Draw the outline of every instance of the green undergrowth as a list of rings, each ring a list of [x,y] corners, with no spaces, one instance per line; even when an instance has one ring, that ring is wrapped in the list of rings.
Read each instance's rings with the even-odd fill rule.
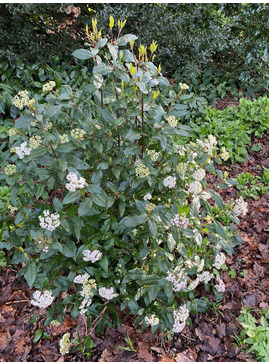
[[[191,128],[190,137],[177,139],[180,144],[191,140],[195,142],[196,139],[201,139],[210,134],[214,135],[218,139],[220,147],[225,147],[229,154],[229,162],[242,162],[246,160],[248,156],[247,147],[251,144],[251,139],[259,137],[268,132],[269,126],[269,99],[266,97],[261,97],[255,100],[240,99],[240,104],[237,106],[227,108],[223,110],[218,110],[211,107],[206,108],[205,112],[194,118],[187,124]]]
[[[258,320],[250,313],[255,311],[258,312],[255,308],[249,308],[247,309],[242,309],[240,313],[239,320],[242,329],[239,336],[235,336],[236,345],[248,353],[254,355],[258,362],[269,362],[269,328],[268,324],[269,316],[269,310],[262,310],[260,313],[262,314],[261,318]]]

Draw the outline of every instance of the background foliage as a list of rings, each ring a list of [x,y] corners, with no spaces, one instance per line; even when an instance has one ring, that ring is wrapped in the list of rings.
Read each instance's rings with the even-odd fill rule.
[[[85,40],[83,30],[86,24],[90,22],[91,15],[95,15],[103,28],[110,14],[121,20],[127,19],[126,28],[127,33],[136,33],[142,43],[149,46],[153,39],[159,44],[156,61],[162,63],[164,72],[186,82],[191,82],[197,91],[206,84],[210,89],[212,95],[223,93],[223,88],[229,92],[240,89],[246,90],[248,94],[254,96],[268,89],[268,73],[264,72],[268,65],[268,4],[137,4],[91,4],[90,14],[86,4],[74,4],[80,10],[80,14],[70,10],[70,4],[0,4],[1,15],[0,22],[0,43],[2,47],[0,54],[2,60],[13,62],[18,59],[32,63],[37,61],[50,62],[56,53],[62,60],[71,61],[70,55],[73,50],[82,46]],[[213,79],[219,78],[217,86]],[[215,87],[209,87],[213,82]]]

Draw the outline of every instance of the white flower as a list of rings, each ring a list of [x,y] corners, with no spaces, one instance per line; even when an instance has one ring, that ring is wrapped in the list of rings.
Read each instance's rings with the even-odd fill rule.
[[[42,295],[41,291],[37,291],[33,294],[33,298],[34,298],[31,302],[32,305],[37,306],[40,308],[45,308],[51,305],[54,299],[53,295],[52,297],[52,292],[50,291],[45,290]]]
[[[247,208],[248,203],[243,200],[242,196],[240,196],[239,199],[236,199],[235,204],[233,210],[236,216],[238,216],[242,215],[242,216],[246,215],[247,211],[248,211]]]
[[[31,149],[32,148],[27,148],[27,142],[23,142],[20,146],[15,148],[15,153],[20,157],[18,158],[23,159],[25,155],[30,155]]]
[[[181,332],[184,328],[187,320],[189,316],[189,311],[186,304],[184,304],[178,309],[180,310],[175,310],[173,311],[174,319],[174,324],[172,330],[173,332],[177,333]]]
[[[218,284],[215,285],[216,290],[220,293],[226,292],[225,291],[225,286],[224,282],[219,278],[221,277],[216,276],[216,279]]]
[[[188,90],[189,88],[189,86],[185,83],[179,83],[179,85],[182,91],[183,90]]]
[[[6,166],[4,170],[6,174],[7,176],[8,174],[8,176],[16,173],[16,165],[15,165],[10,164]]]
[[[50,247],[46,246],[41,250],[46,253],[47,253],[49,249],[49,248]]]
[[[82,291],[80,291],[80,295],[84,298],[83,299],[79,308],[81,314],[82,314],[86,313],[87,309],[91,304],[92,303],[92,299],[91,299],[94,295],[95,291],[97,287],[96,282],[94,279],[89,279],[91,280],[86,279],[83,283]]]
[[[150,172],[149,168],[144,165],[141,161],[137,161],[135,171],[136,176],[139,178],[145,178],[149,176],[150,176]]]
[[[169,116],[168,116],[167,120],[168,124],[172,127],[176,127],[177,125],[177,121],[175,117],[176,116],[171,115]]]
[[[163,180],[163,183],[165,187],[171,188],[175,187],[176,183],[176,177],[169,176],[167,177]]]
[[[39,146],[41,145],[42,141],[41,137],[37,135],[32,136],[29,140],[29,145],[31,149],[35,149]]]
[[[159,159],[160,152],[155,152],[157,151],[153,150],[146,149],[146,152],[147,154],[153,162],[157,161],[158,157]]]
[[[60,143],[62,143],[63,144],[68,142],[69,140],[69,138],[67,134],[62,134],[64,135],[59,135],[59,139]]]
[[[197,287],[200,282],[201,281],[197,278],[189,284],[188,289],[189,291],[193,290]]]
[[[199,181],[203,180],[204,179],[206,174],[204,169],[201,168],[201,169],[196,170],[193,174],[193,176],[194,180]]]
[[[178,292],[183,289],[186,288],[187,284],[187,277],[185,272],[182,268],[182,270],[178,267],[176,267],[173,272],[167,272],[167,276],[165,279],[173,283],[173,290],[176,292]]]
[[[53,81],[49,81],[49,82],[43,85],[42,91],[44,92],[48,92],[52,90],[56,85],[57,84]]]
[[[207,271],[203,272],[202,274],[198,274],[197,277],[198,278],[200,282],[209,283],[210,280],[214,278],[214,275],[211,273]]]
[[[86,261],[91,261],[93,263],[101,259],[102,255],[102,253],[98,250],[90,251],[92,250],[84,250],[83,253],[83,260]]]
[[[219,270],[219,268],[220,270],[223,264],[224,266],[226,258],[224,253],[219,253],[221,254],[216,255],[215,259],[215,263],[213,265],[215,268]]]
[[[151,200],[152,199],[152,195],[149,193],[148,193],[142,198],[145,200]]]
[[[188,192],[193,194],[195,195],[199,194],[202,190],[202,186],[200,182],[196,181],[192,182],[191,182],[188,189]]]
[[[29,91],[25,90],[23,91],[19,91],[17,95],[13,97],[13,99],[12,101],[15,106],[21,110],[25,107],[23,106],[28,106],[34,101],[29,99],[28,92]]]
[[[88,273],[83,274],[85,275],[78,275],[74,278],[73,282],[78,284],[82,284],[86,281],[87,281],[90,276]]]
[[[225,161],[229,159],[229,154],[226,150],[225,147],[221,147],[221,151],[220,158],[221,158]]]
[[[71,346],[70,339],[70,333],[66,333],[66,335],[65,333],[59,343],[60,345],[60,352],[63,356],[64,355],[69,353],[70,344]]]
[[[118,296],[118,294],[114,293],[114,288],[112,287],[108,289],[104,287],[100,287],[98,291],[99,295],[107,300],[110,300]]]
[[[76,174],[72,172],[66,176],[66,179],[71,182],[69,183],[67,183],[66,186],[67,190],[72,191],[72,192],[76,191],[76,189],[80,188],[80,189],[85,187],[86,182],[84,178],[82,177],[79,178],[81,179],[78,179]]]
[[[147,325],[154,326],[158,325],[159,323],[159,319],[156,315],[152,315],[148,317],[148,316],[145,317],[145,321]]]
[[[59,225],[60,227],[60,215],[57,213],[52,213],[50,214],[49,210],[44,210],[43,212],[44,216],[39,215],[40,226],[50,231],[54,231]]]
[[[179,321],[175,321],[173,326],[172,330],[174,333],[178,333],[182,332],[185,326],[186,326],[186,322],[182,322],[182,323]]]
[[[71,136],[76,139],[79,140],[81,140],[86,133],[85,130],[77,128],[75,130],[74,128],[71,132]]]
[[[171,224],[176,226],[179,227],[186,229],[188,226],[189,222],[188,218],[185,217],[187,216],[181,216],[178,214],[176,214],[171,220]]]

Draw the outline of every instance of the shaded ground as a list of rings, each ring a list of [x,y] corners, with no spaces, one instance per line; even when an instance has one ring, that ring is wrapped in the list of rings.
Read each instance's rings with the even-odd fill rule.
[[[241,306],[247,307],[268,308],[269,268],[269,218],[268,214],[269,198],[268,193],[258,200],[246,199],[249,205],[247,215],[241,219],[240,234],[245,243],[235,249],[235,254],[226,260],[229,270],[234,269],[236,273],[236,278],[231,278],[227,271],[222,275],[226,285],[225,298],[222,303],[213,310],[205,314],[193,315],[193,326],[185,328],[182,334],[175,335],[170,341],[158,332],[153,334],[148,330],[143,333],[139,330],[134,330],[132,326],[133,318],[126,314],[120,313],[123,324],[116,328],[107,328],[103,339],[98,338],[93,331],[91,335],[95,343],[91,357],[79,353],[69,354],[62,358],[59,352],[59,340],[65,332],[70,332],[73,338],[82,337],[87,334],[84,318],[80,317],[76,323],[76,327],[72,328],[76,321],[68,316],[64,323],[57,327],[53,326],[43,327],[46,311],[30,305],[33,291],[22,278],[16,279],[16,270],[7,268],[2,270],[0,274],[0,361],[101,361],[105,362],[144,361],[176,361],[180,362],[193,361],[219,361],[234,362],[251,360],[247,355],[234,345],[233,335],[240,333],[237,318],[240,314]],[[243,172],[258,174],[262,171],[259,166],[269,166],[269,136],[264,136],[258,140],[254,140],[253,144],[261,143],[264,147],[262,151],[256,152],[250,151],[248,163],[236,164],[217,168],[230,171],[230,177],[234,177]],[[224,200],[236,199],[237,189],[231,188],[220,193]],[[47,339],[42,339],[33,344],[36,329],[44,330],[51,336]],[[115,349],[119,346],[128,346],[125,341],[128,333],[136,352]],[[35,314],[40,315],[34,324],[29,321]],[[209,185],[216,182],[216,177],[212,176],[208,180]]]

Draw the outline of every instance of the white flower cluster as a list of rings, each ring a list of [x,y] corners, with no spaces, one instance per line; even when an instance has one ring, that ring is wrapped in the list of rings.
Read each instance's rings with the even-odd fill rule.
[[[16,207],[12,206],[13,205],[8,205],[8,209],[9,209],[11,214],[13,214],[20,208]]]
[[[67,183],[66,185],[66,189],[73,192],[77,190],[76,189],[80,188],[84,188],[86,182],[84,178],[82,177],[79,179],[78,179],[76,174],[72,172],[66,176],[66,179],[71,183]]]
[[[210,134],[207,138],[203,141],[198,140],[197,143],[199,145],[209,154],[212,155],[212,153],[214,149],[217,144],[217,140],[214,136]]]
[[[185,83],[179,83],[179,85],[182,91],[183,90],[188,90],[189,88],[189,86]]]
[[[54,231],[59,225],[60,227],[60,215],[57,213],[52,213],[50,214],[49,210],[45,210],[43,211],[44,217],[40,215],[39,217],[40,225],[41,227],[46,229],[50,231]]]
[[[197,170],[193,173],[192,177],[193,177],[195,181],[200,181],[204,179],[206,174],[205,170],[201,168]]]
[[[16,135],[17,134],[17,130],[13,128],[9,129],[9,135],[10,137]]]
[[[34,127],[38,124],[37,123],[36,121],[31,121],[30,125]]]
[[[50,122],[46,122],[48,123],[44,126],[44,130],[46,131],[50,130],[53,126],[54,125]]]
[[[229,159],[229,154],[226,150],[225,147],[221,147],[221,151],[220,158],[221,158],[225,161]]]
[[[195,195],[199,194],[202,190],[202,186],[200,182],[198,181],[193,181],[195,182],[191,182],[188,189],[188,192],[191,193]]]
[[[78,275],[74,278],[73,282],[78,284],[82,284],[89,279],[90,275],[87,273],[83,274],[85,275]]]
[[[176,177],[169,176],[167,177],[163,180],[163,183],[165,187],[171,188],[175,187],[176,183]]]
[[[174,316],[174,324],[172,330],[175,333],[181,333],[184,328],[186,324],[186,320],[188,319],[189,315],[189,311],[186,304],[184,304],[178,309],[180,310],[174,310],[173,314]]]
[[[215,268],[219,270],[219,268],[220,270],[223,264],[224,266],[226,258],[224,253],[219,253],[221,254],[217,254],[215,258],[215,263],[213,265]]]
[[[189,219],[184,215],[185,216],[179,216],[181,215],[177,214],[171,219],[171,224],[177,226],[178,228],[180,227],[185,229],[187,228],[189,223]]]
[[[101,259],[102,255],[102,254],[103,253],[98,250],[90,251],[92,250],[84,250],[83,253],[83,260],[86,261],[91,261],[93,263]]]
[[[76,139],[79,140],[81,140],[86,133],[86,131],[82,129],[78,128],[74,129],[71,132],[71,136]]]
[[[104,287],[100,287],[102,288],[99,288],[98,292],[101,297],[107,299],[105,300],[110,300],[118,296],[118,294],[114,293],[114,288],[112,287],[108,289]]]
[[[12,101],[15,106],[19,109],[21,110],[26,106],[32,105],[34,103],[34,99],[29,100],[28,91],[26,90],[22,91],[19,91],[17,95],[15,96],[14,96]]]
[[[191,291],[195,289],[198,285],[200,282],[199,278],[197,278],[191,282],[190,283],[188,287],[188,290]]]
[[[155,326],[159,324],[159,318],[155,315],[154,314],[148,317],[149,316],[146,316],[145,319],[146,324],[151,326]]]
[[[91,280],[85,280],[82,287],[82,291],[80,291],[80,295],[84,298],[83,299],[79,308],[81,314],[82,314],[86,313],[87,309],[91,304],[92,302],[92,298],[94,295],[95,291],[97,287],[96,281],[93,279],[89,279]]]
[[[159,159],[160,153],[161,152],[155,152],[157,151],[153,150],[146,149],[146,152],[147,154],[153,162],[157,161],[158,157]]]
[[[141,160],[137,161],[136,164],[135,173],[138,178],[145,178],[149,176],[150,175],[150,171],[148,167],[147,168]]]
[[[69,353],[69,349],[71,344],[70,341],[70,333],[66,333],[66,335],[65,333],[59,343],[60,347],[60,352],[63,356],[64,355]]]
[[[237,198],[235,201],[235,204],[233,208],[233,210],[236,216],[238,216],[242,215],[242,216],[246,215],[247,211],[248,211],[247,208],[248,203],[243,200],[242,196],[240,196],[238,200]]]
[[[8,175],[8,176],[16,173],[16,165],[14,165],[10,164],[6,166],[4,170],[6,175]]]
[[[178,267],[176,267],[173,272],[167,272],[167,276],[165,279],[173,283],[173,290],[176,292],[178,292],[183,289],[186,288],[187,284],[187,276],[184,270]]]
[[[148,193],[142,198],[146,201],[147,200],[151,200],[152,199],[152,195],[149,193]]]
[[[177,121],[175,117],[176,116],[171,115],[169,116],[168,116],[167,120],[168,124],[172,127],[176,127],[177,125]]]
[[[200,282],[204,282],[205,284],[209,283],[210,280],[214,278],[214,274],[207,271],[205,271],[201,274],[198,274],[197,277],[198,278]]]
[[[63,144],[68,142],[69,140],[69,138],[67,134],[62,134],[64,135],[59,135],[59,139],[60,143],[62,143]]]
[[[27,142],[23,142],[20,146],[15,148],[15,153],[20,157],[18,158],[23,159],[25,155],[30,155],[31,149],[32,148],[27,148]]]
[[[151,203],[148,203],[145,208],[146,212],[147,211],[150,215],[151,213],[155,208],[157,206]]]
[[[216,290],[220,293],[226,292],[225,291],[225,285],[223,281],[222,281],[220,277],[216,276],[217,284],[215,286]]]
[[[46,253],[49,251],[49,247],[47,246],[46,246],[41,250]]]
[[[34,298],[31,302],[32,305],[37,306],[40,308],[45,308],[51,305],[54,299],[53,295],[52,297],[52,292],[50,291],[45,290],[42,295],[41,291],[37,291],[33,294],[33,298]]]
[[[53,81],[51,81],[47,82],[47,83],[43,85],[42,91],[44,92],[48,92],[52,90],[56,85],[57,84]]]
[[[41,145],[42,141],[41,137],[37,135],[33,136],[29,139],[29,144],[30,148],[35,149],[39,146]]]

